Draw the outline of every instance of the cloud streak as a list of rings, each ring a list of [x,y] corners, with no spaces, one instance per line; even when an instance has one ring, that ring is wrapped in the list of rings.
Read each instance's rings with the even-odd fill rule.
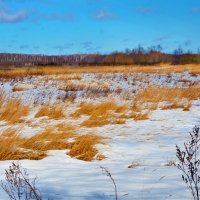
[[[28,15],[27,16],[27,11],[25,10],[21,10],[13,14],[14,13],[9,13],[5,10],[4,9],[0,9],[0,22],[9,23],[13,23],[20,22],[26,20]]]
[[[139,7],[135,10],[138,12],[142,14],[149,14],[153,12],[153,11],[151,7],[140,6],[142,7]]]
[[[156,39],[153,40],[153,42],[161,42],[166,40],[170,38],[169,35],[161,35],[161,36],[156,38]]]
[[[100,10],[96,12],[94,16],[96,20],[102,20],[113,19],[114,17],[115,16],[111,13],[105,10]]]
[[[200,7],[193,7],[192,9],[192,13],[200,13]]]
[[[68,50],[73,48],[74,44],[75,43],[69,43],[65,44],[53,46],[53,48],[59,50],[60,52]]]
[[[77,19],[76,15],[72,13],[64,12],[55,12],[49,13],[41,12],[37,10],[33,12],[32,11],[32,15],[35,20],[39,21],[43,20],[56,21],[73,21]]]
[[[70,13],[51,13],[53,14],[45,15],[44,13],[43,17],[49,20],[53,20],[64,21],[72,21],[76,19],[75,15]]]

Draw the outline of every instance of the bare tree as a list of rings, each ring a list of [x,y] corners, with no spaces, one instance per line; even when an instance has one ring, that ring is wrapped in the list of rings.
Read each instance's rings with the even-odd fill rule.
[[[199,156],[200,141],[200,127],[195,126],[192,132],[190,132],[190,138],[188,142],[184,143],[184,150],[180,150],[182,149],[178,146],[176,146],[176,155],[178,159],[179,163],[177,165],[178,169],[181,170],[182,174],[182,178],[183,180],[186,184],[192,195],[194,200],[199,200],[199,189],[200,179],[199,172],[200,160],[198,156]]]
[[[11,200],[42,200],[42,198],[39,191],[36,187],[35,184],[36,178],[35,178],[31,181],[28,174],[26,169],[22,168],[20,164],[18,163],[14,163],[14,161],[10,167],[9,165],[9,168],[5,170],[5,181],[1,181],[1,186],[3,189],[8,195]]]

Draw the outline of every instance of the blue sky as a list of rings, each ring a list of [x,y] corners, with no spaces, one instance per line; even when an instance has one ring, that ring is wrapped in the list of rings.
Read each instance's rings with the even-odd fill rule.
[[[200,0],[0,0],[0,52],[28,53],[43,54],[63,54],[86,53],[108,53],[117,50],[131,49],[140,45],[146,47],[161,44],[164,51],[171,52],[176,48],[181,47],[187,50],[196,51],[200,46]]]

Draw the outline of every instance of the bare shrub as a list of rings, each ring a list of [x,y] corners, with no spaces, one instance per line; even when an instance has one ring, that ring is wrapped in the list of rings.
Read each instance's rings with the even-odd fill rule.
[[[5,181],[1,181],[1,186],[3,189],[7,194],[11,200],[42,200],[42,198],[39,191],[36,187],[35,184],[36,179],[35,177],[32,181],[29,177],[29,175],[26,169],[22,168],[20,164],[18,163],[14,163],[14,161],[10,167],[9,165],[9,168],[5,170]]]
[[[182,172],[182,178],[183,180],[186,184],[192,195],[194,200],[199,200],[199,191],[200,179],[199,172],[200,160],[198,156],[199,156],[200,141],[200,127],[195,126],[192,132],[190,132],[190,138],[188,142],[184,143],[184,150],[180,150],[182,149],[180,147],[176,145],[176,155],[178,159],[179,163],[177,165],[178,169]]]
[[[117,187],[115,180],[112,176],[112,175],[108,169],[102,166],[99,167],[102,169],[103,173],[107,174],[105,175],[109,177],[112,182],[114,186],[115,194],[115,200],[118,200]]]

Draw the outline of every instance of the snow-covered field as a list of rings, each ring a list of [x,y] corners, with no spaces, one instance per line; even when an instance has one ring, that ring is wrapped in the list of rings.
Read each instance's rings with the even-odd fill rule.
[[[183,142],[187,140],[188,132],[192,130],[193,126],[200,124],[200,75],[192,75],[188,72],[180,73],[157,74],[151,73],[87,73],[60,75],[54,75],[36,76],[12,79],[1,79],[0,86],[0,94],[6,99],[20,99],[24,105],[30,106],[30,112],[19,121],[11,124],[4,120],[0,121],[0,132],[4,132],[10,127],[18,129],[20,137],[29,137],[42,132],[45,128],[63,123],[69,124],[75,127],[74,134],[78,136],[88,133],[105,137],[104,143],[95,145],[98,151],[98,155],[102,155],[106,158],[102,160],[93,159],[90,163],[65,154],[70,150],[52,150],[48,151],[48,156],[41,160],[21,160],[20,162],[23,167],[27,169],[31,177],[37,176],[37,185],[41,192],[43,199],[64,200],[77,199],[83,200],[114,199],[114,188],[110,180],[106,175],[102,173],[100,166],[106,167],[111,173],[116,182],[118,191],[119,199],[129,200],[138,199],[152,200],[179,199],[191,199],[191,195],[182,181],[180,173],[175,166],[168,166],[170,162],[176,162],[176,155],[175,144],[182,146]],[[183,111],[184,106],[174,109],[162,109],[162,105],[168,104],[170,102],[158,102],[156,109],[143,108],[148,111],[148,117],[143,120],[135,120],[132,116],[124,118],[122,123],[105,123],[105,125],[87,126],[81,124],[90,117],[84,114],[76,118],[72,115],[83,103],[94,104],[99,104],[103,102],[114,102],[118,105],[123,105],[128,107],[119,114],[127,114],[131,111],[135,96],[150,86],[156,86],[165,88],[182,88],[199,87],[198,98],[190,101],[191,106],[187,111]],[[58,119],[48,118],[49,116],[35,117],[35,115],[47,102],[50,105],[62,106],[64,112],[64,116]],[[12,161],[0,161],[0,178],[4,180],[4,169],[8,168]],[[9,199],[4,191],[0,188],[0,199],[5,200]],[[179,102],[183,102],[188,101],[188,99],[178,99]],[[115,119],[120,115],[115,113]],[[152,93],[152,100],[156,94]],[[71,141],[75,140],[72,136]]]

